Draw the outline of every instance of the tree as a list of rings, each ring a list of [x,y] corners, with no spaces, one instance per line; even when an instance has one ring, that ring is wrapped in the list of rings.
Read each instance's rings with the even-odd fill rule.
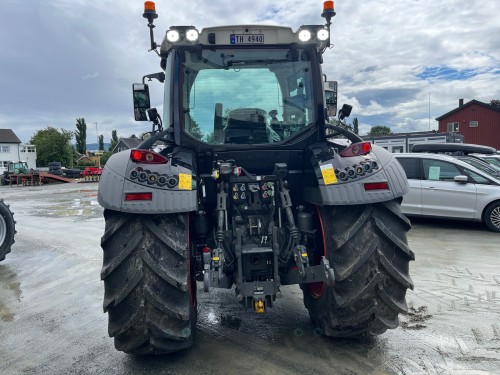
[[[191,128],[189,131],[190,135],[191,135],[196,138],[201,140],[203,136],[201,129],[200,129],[195,120],[191,120]]]
[[[211,132],[209,133],[203,137],[203,140],[207,143],[213,144],[217,143],[215,137],[215,133],[213,132]]]
[[[61,162],[63,166],[72,166],[72,148],[70,142],[73,136],[73,132],[69,131],[63,129],[59,130],[53,127],[49,126],[47,128],[37,131],[30,140],[30,144],[35,145],[37,150],[37,165],[43,167],[47,167],[49,162],[57,161]]]
[[[371,136],[386,135],[392,134],[392,130],[389,127],[385,126],[373,126],[368,134],[369,135]]]
[[[500,108],[500,99],[493,99],[490,101],[490,105],[494,106],[495,107]]]
[[[114,149],[117,144],[119,140],[118,137],[117,132],[116,130],[112,130],[111,137],[111,141],[108,149],[110,152]]]
[[[112,152],[108,151],[106,153],[105,151],[101,157],[100,156],[100,161],[101,167],[105,167],[104,166],[108,160],[112,155]]]
[[[355,134],[359,134],[359,123],[357,118],[356,116],[353,120],[353,130]]]
[[[77,152],[81,154],[85,154],[86,152],[86,135],[87,126],[84,118],[77,118],[76,122],[76,126],[77,130],[75,132],[76,148]]]
[[[103,135],[99,135],[98,140],[98,145],[99,151],[104,151],[104,138],[103,140],[104,136]]]

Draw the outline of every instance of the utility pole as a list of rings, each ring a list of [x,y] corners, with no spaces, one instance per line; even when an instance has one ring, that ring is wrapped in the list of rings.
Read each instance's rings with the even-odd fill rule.
[[[97,147],[98,148],[99,143],[99,139],[97,127],[97,122],[93,123],[95,124],[96,130]]]
[[[97,122],[94,123],[96,128],[97,146],[97,150],[96,154],[98,157],[98,168],[102,167],[101,166],[100,163],[100,159],[101,155],[100,157],[99,142],[99,138],[97,126]]]
[[[429,131],[431,131],[431,121],[430,106],[430,92],[429,95],[429,99],[428,104],[429,110],[428,108],[429,116]]]

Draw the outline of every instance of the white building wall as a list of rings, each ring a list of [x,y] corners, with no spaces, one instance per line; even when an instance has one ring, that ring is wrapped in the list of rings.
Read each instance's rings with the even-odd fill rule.
[[[26,161],[30,169],[37,169],[36,163],[37,155],[36,150],[36,146],[27,144],[22,144],[18,146],[20,147],[19,153],[20,157],[19,161]]]
[[[36,147],[33,145],[18,144],[10,143],[0,143],[0,173],[3,173],[3,171],[7,170],[7,166],[9,162],[26,161],[30,169],[36,169]]]
[[[8,162],[17,161],[19,161],[19,148],[17,144],[7,143],[0,143],[0,172],[6,171]]]

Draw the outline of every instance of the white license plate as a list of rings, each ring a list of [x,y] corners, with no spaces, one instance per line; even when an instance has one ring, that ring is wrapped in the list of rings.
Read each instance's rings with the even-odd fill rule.
[[[263,44],[264,42],[264,35],[262,34],[231,34],[230,37],[230,44],[234,45],[235,44]]]

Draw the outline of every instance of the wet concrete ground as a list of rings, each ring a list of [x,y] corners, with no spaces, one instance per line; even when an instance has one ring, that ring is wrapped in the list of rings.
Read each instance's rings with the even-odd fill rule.
[[[362,375],[367,374],[445,374],[468,375],[500,374],[500,234],[490,232],[482,224],[445,221],[413,220],[413,227],[409,234],[410,245],[418,259],[411,264],[411,274],[416,286],[415,291],[408,291],[410,314],[401,317],[401,327],[371,340],[335,340],[320,336],[312,330],[299,287],[283,288],[283,297],[264,315],[256,315],[236,303],[233,291],[215,291],[205,295],[199,285],[199,316],[195,344],[191,349],[170,356],[138,358],[116,351],[107,333],[107,316],[102,311],[103,286],[100,280],[101,256],[100,240],[104,226],[101,207],[96,202],[97,183],[30,187],[0,187],[0,196],[11,205],[17,224],[16,242],[5,260],[0,265],[0,374],[326,374]]]

